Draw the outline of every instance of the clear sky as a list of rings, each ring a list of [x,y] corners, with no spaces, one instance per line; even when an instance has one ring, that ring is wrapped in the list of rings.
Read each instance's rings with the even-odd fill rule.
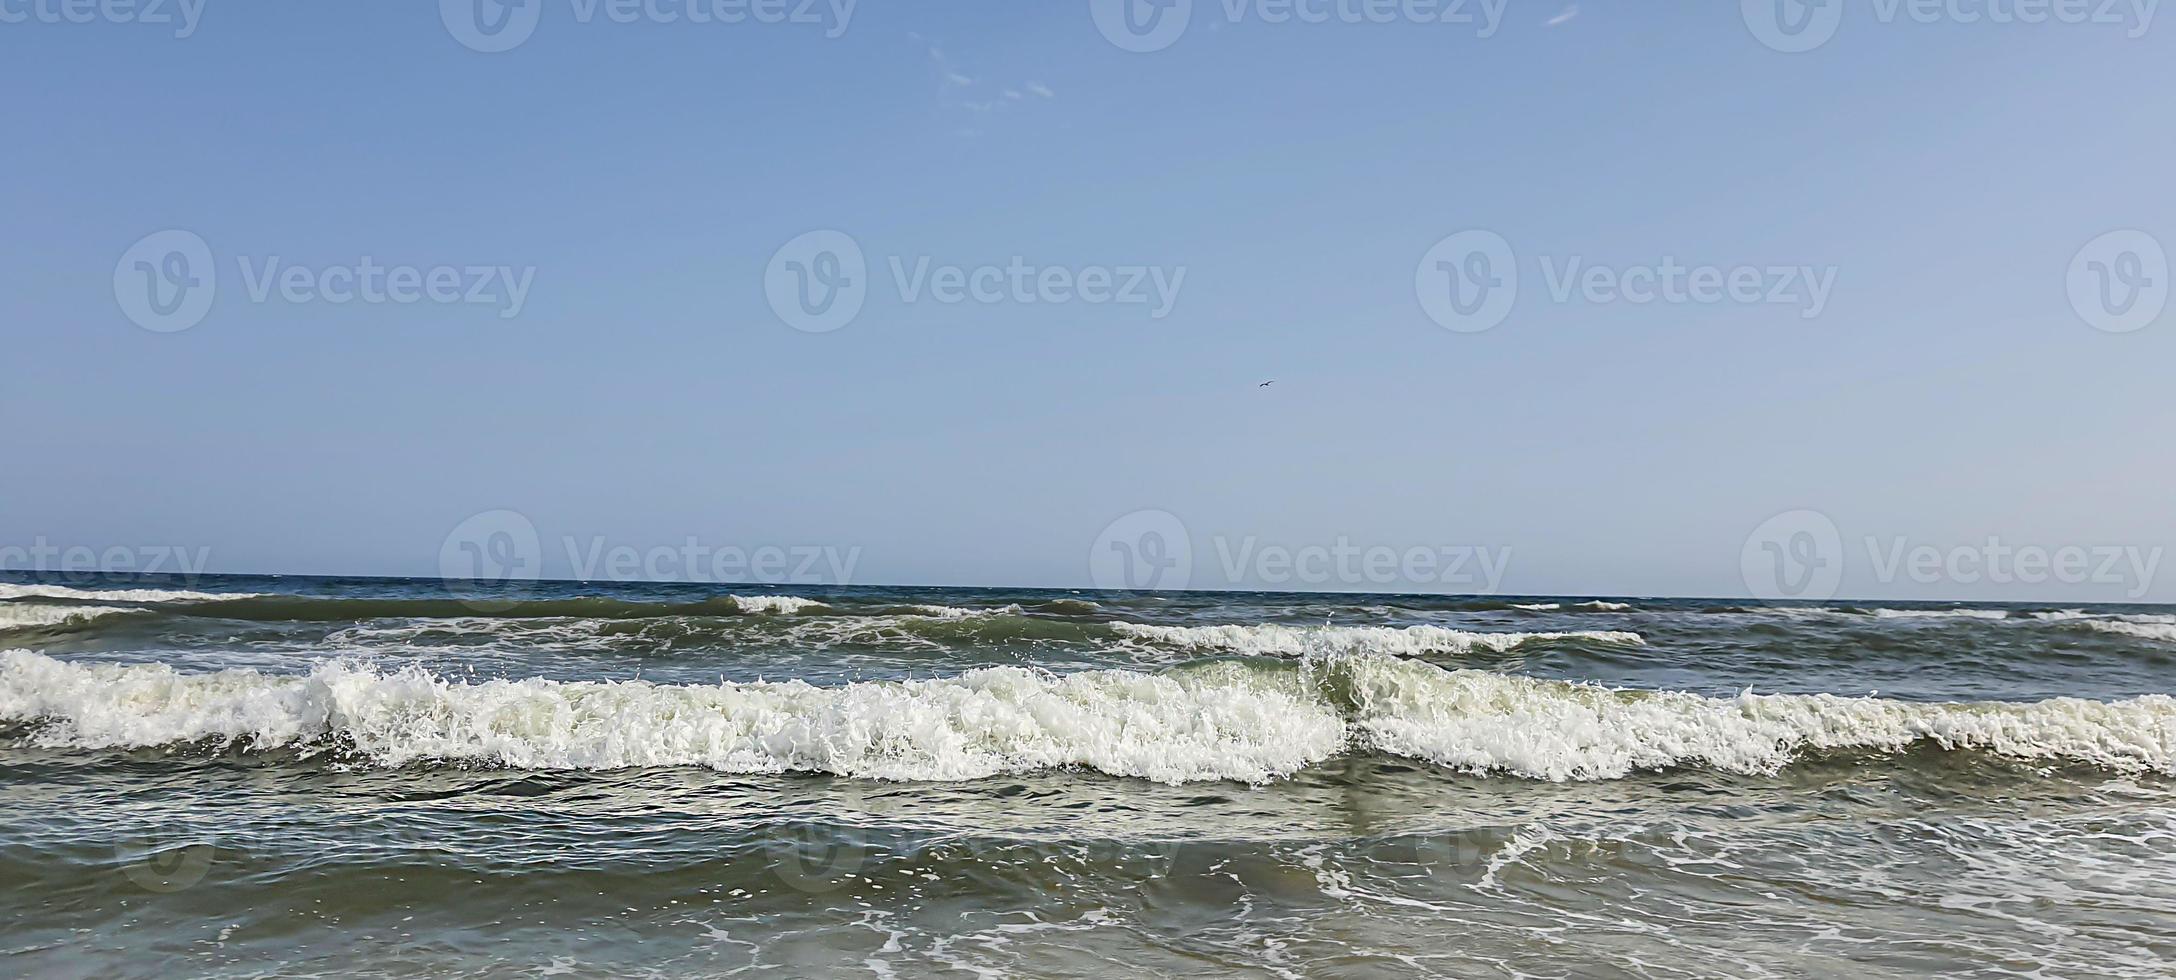
[[[435,4],[207,2],[190,30],[106,13],[72,24],[65,0],[0,0],[0,285],[2,544],[210,548],[212,571],[436,575],[448,532],[482,510],[516,510],[539,529],[548,573],[569,572],[562,544],[856,547],[856,582],[1086,586],[1099,533],[1122,514],[1166,510],[1191,536],[1195,585],[1224,585],[1219,547],[1510,548],[1502,591],[1741,595],[1747,536],[1779,512],[1818,510],[1845,542],[1844,594],[2124,599],[2133,587],[2038,587],[1878,574],[1869,553],[1904,545],[2176,548],[2176,310],[2121,333],[2092,326],[2065,285],[2088,242],[2130,228],[2176,246],[2176,29],[2122,5],[2123,23],[1994,23],[1978,0],[1918,20],[1872,0],[1843,0],[1832,38],[1799,54],[1765,45],[1740,3],[1522,2],[1427,7],[1480,23],[1352,23],[1362,0],[1308,2],[1328,22],[1274,21],[1277,5],[1195,0],[1168,47],[1130,52],[1100,31],[1090,3],[866,3],[817,24],[691,22],[687,0],[628,6],[533,0],[534,30],[500,53],[463,44],[465,0]],[[768,300],[766,274],[798,275],[780,247],[815,230],[849,234],[866,261],[859,315],[827,333],[796,328]],[[1168,309],[1145,277],[1141,302],[938,300],[916,265],[1006,268],[1015,258],[1068,280],[1140,266],[1173,277]],[[1488,329],[1447,329],[1422,301],[1436,243],[1468,229],[1494,233],[1515,253],[1516,302]],[[216,298],[181,330],[132,323],[126,282],[172,269],[136,243],[171,229],[207,243]],[[518,311],[496,278],[472,302],[332,302],[363,258],[418,270],[506,266],[526,284]],[[1633,281],[1668,262],[1785,286],[1778,302],[1635,302],[1624,292],[1552,289],[1573,262]],[[275,258],[321,284],[253,294]],[[1804,267],[1828,284],[1816,298],[1767,270]],[[2115,284],[2167,299],[2150,261]],[[2143,596],[2176,602],[2174,566]]]

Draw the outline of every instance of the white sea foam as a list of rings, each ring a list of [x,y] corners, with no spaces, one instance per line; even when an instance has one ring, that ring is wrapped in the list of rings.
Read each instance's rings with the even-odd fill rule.
[[[2066,628],[2089,630],[2161,641],[2176,642],[2176,615],[2095,613],[2077,609],[2036,612],[2031,614],[2035,620],[2053,623]]]
[[[412,667],[390,673],[340,661],[320,665],[306,676],[273,676],[245,670],[183,675],[163,665],[80,665],[22,651],[0,652],[0,720],[48,722],[37,737],[45,744],[88,747],[148,746],[211,739],[256,747],[313,746],[335,737],[378,764],[393,766],[424,759],[465,760],[526,769],[588,769],[696,765],[732,772],[816,771],[888,779],[953,780],[1066,765],[1167,782],[1222,779],[1266,781],[1336,752],[1346,733],[1332,705],[1305,696],[1296,676],[1275,677],[1240,667],[1169,675],[1108,671],[1055,676],[1016,667],[983,669],[949,679],[859,683],[824,689],[796,681],[684,687],[635,682],[449,681]]]
[[[1425,662],[1371,655],[1311,659],[1295,671],[1228,662],[1156,674],[1111,669],[1058,676],[1016,667],[990,668],[943,679],[854,683],[825,689],[799,682],[666,686],[645,682],[457,681],[409,667],[395,672],[330,661],[306,675],[266,675],[248,669],[186,675],[164,665],[87,665],[13,650],[0,654],[0,721],[34,724],[32,739],[45,745],[92,748],[141,747],[210,740],[251,748],[342,746],[381,766],[440,759],[524,769],[596,769],[688,765],[734,772],[812,771],[901,780],[956,780],[1069,765],[1166,782],[1275,779],[1351,747],[1405,755],[1456,769],[1550,780],[1610,779],[1641,770],[1692,764],[1739,772],[1773,772],[1808,750],[1897,750],[1922,741],[2045,763],[2092,763],[2127,772],[2176,773],[2176,699],[2157,694],[2114,703],[2062,698],[2034,703],[1935,704],[1824,695],[1753,695],[1717,699],[1676,692],[1631,692],[1468,670],[1446,671]]]
[[[1468,670],[1447,672],[1423,662],[1354,657],[1332,666],[1347,670],[1356,737],[1379,750],[1421,758],[1454,768],[1560,781],[1617,778],[1638,770],[1693,764],[1740,772],[1773,772],[1807,749],[1897,750],[1923,740],[1948,748],[1978,749],[2020,759],[2092,763],[2128,770],[2176,771],[2176,699],[2157,694],[2114,703],[2065,698],[2032,703],[1937,704],[1826,695],[1755,695],[1718,699],[1677,692],[1634,692]]]
[[[742,612],[751,614],[794,615],[813,610],[830,608],[821,601],[792,596],[744,596],[734,595],[728,597],[734,606]]]
[[[2010,614],[2008,610],[1994,609],[1936,609],[1938,610],[1878,608],[1872,611],[1877,618],[1892,619],[1928,619],[1963,618],[1993,620],[2007,619]]]
[[[0,630],[19,628],[56,626],[74,622],[78,623],[117,613],[144,611],[125,607],[52,605],[8,601],[0,603]]]
[[[2101,632],[2176,643],[2176,623],[2140,622],[2118,619],[2085,619],[2072,621],[2069,625]]]
[[[1598,600],[1576,603],[1576,608],[1598,611],[1627,611],[1633,608],[1632,604]]]
[[[2176,624],[2176,615],[2160,614],[2096,613],[2076,609],[2047,612],[2038,612],[2031,614],[2034,618],[2046,621],[2063,622],[2093,620],[2115,621],[2138,624]]]
[[[204,602],[255,597],[254,594],[240,593],[219,594],[177,590],[135,589],[87,590],[55,585],[0,583],[0,600],[34,598],[127,603]]]
[[[1514,604],[1514,608],[1527,611],[1554,611],[1561,608],[1560,603],[1538,603],[1536,604]]]
[[[906,607],[913,615],[948,620],[1021,615],[1025,612],[1019,604],[1012,604],[1000,607],[968,608],[940,605],[918,604]]]
[[[1536,632],[1473,632],[1429,625],[1402,627],[1297,627],[1274,624],[1195,626],[1168,626],[1119,622],[1111,624],[1122,636],[1181,649],[1282,657],[1367,653],[1410,657],[1428,653],[1456,653],[1478,650],[1505,651],[1532,641],[1573,640],[1636,644],[1644,642],[1638,633],[1618,631]]]

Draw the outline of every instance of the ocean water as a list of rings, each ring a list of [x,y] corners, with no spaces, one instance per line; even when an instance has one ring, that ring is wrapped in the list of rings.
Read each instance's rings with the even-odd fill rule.
[[[265,578],[39,584],[15,577],[0,594],[0,973],[21,976],[1247,976],[1252,977],[2171,976],[2176,942],[2176,613],[2156,607],[1776,605],[1706,600],[858,589],[547,583],[457,595],[437,581]]]

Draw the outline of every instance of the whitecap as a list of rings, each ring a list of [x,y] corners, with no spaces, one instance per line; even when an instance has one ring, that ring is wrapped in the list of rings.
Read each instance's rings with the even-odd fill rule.
[[[1275,624],[1192,626],[1172,626],[1117,622],[1111,625],[1123,636],[1159,645],[1199,651],[1215,651],[1246,655],[1294,657],[1308,655],[1369,653],[1400,656],[1416,656],[1429,653],[1458,653],[1476,650],[1504,651],[1532,642],[1571,640],[1631,644],[1644,643],[1640,634],[1622,631],[1526,632],[1475,632],[1430,625],[1399,627],[1297,627]]]

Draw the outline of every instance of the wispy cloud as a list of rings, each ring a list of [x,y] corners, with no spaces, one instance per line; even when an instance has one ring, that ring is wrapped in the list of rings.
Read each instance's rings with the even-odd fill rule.
[[[923,46],[936,70],[941,83],[948,87],[965,88],[974,84],[974,79],[960,71],[942,49],[918,33],[909,33],[910,39]]]
[[[1576,3],[1567,6],[1559,13],[1547,20],[1544,26],[1552,28],[1566,23],[1576,18],[1580,12],[1580,8]]]
[[[941,104],[979,115],[983,115],[1036,100],[1055,99],[1055,91],[1040,81],[1028,80],[1012,84],[983,82],[964,71],[938,44],[918,33],[910,32],[907,36],[925,51],[937,79]],[[961,129],[962,136],[979,136],[979,130]]]
[[[974,79],[958,70],[939,47],[931,46],[929,52],[943,82],[951,86],[966,87],[974,84]]]

